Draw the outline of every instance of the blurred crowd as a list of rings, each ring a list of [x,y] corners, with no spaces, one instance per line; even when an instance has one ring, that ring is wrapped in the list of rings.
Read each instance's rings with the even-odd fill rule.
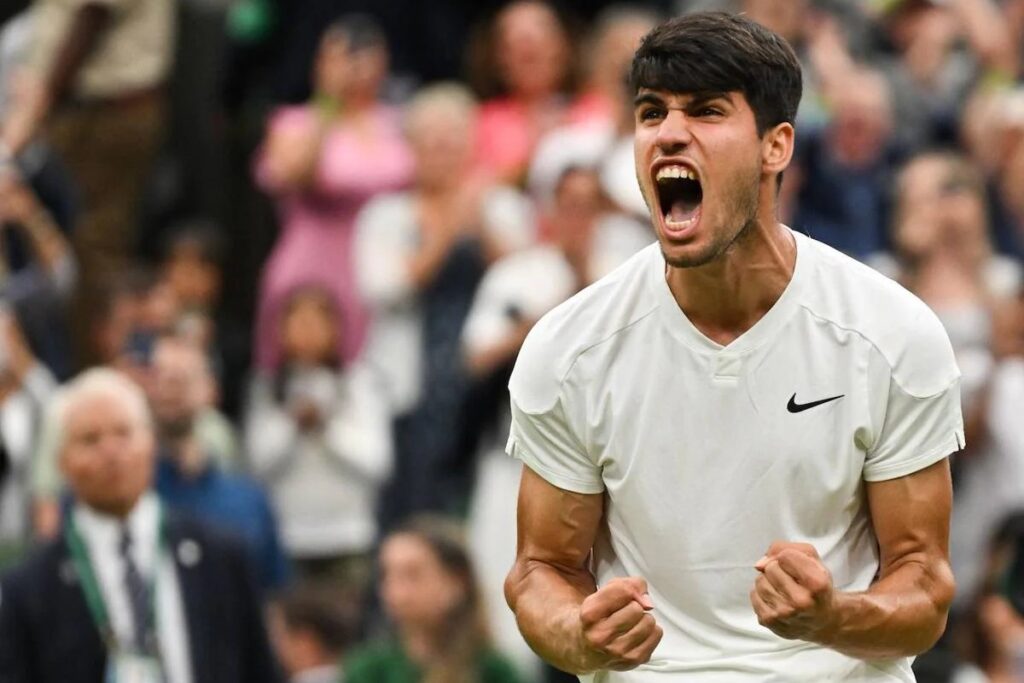
[[[101,681],[104,665],[158,668],[166,681],[438,682],[570,681],[543,667],[521,640],[501,588],[513,558],[519,464],[503,454],[508,425],[506,381],[519,348],[536,319],[655,240],[632,168],[633,109],[624,74],[641,37],[665,16],[697,10],[741,11],[787,38],[802,61],[805,87],[797,122],[797,151],[782,188],[784,222],[894,277],[932,307],[947,328],[962,372],[967,448],[955,456],[951,554],[959,591],[950,626],[938,647],[915,664],[920,681],[1024,681],[1024,106],[1024,0],[668,0],[644,2],[237,0],[33,0],[0,8],[0,566],[9,568],[0,593],[0,682]],[[108,614],[94,611],[91,594],[107,595]],[[89,547],[95,578],[75,549]]]

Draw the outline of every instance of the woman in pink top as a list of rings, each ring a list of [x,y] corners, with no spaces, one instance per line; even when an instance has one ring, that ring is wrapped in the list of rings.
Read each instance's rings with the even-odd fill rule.
[[[283,108],[272,117],[266,140],[257,161],[256,174],[259,185],[276,199],[282,231],[263,271],[256,321],[255,362],[260,369],[275,369],[282,356],[277,339],[283,300],[300,286],[317,285],[330,289],[339,303],[345,334],[338,338],[338,356],[346,363],[361,352],[367,325],[367,312],[362,306],[353,275],[352,238],[355,215],[365,202],[379,192],[400,189],[410,181],[412,161],[400,130],[398,113],[378,101],[378,91],[387,73],[388,56],[383,34],[368,18],[350,17],[326,29],[314,67],[315,96],[307,105]]]
[[[566,28],[553,8],[541,0],[518,0],[504,8],[497,14],[489,31],[478,44],[473,66],[473,79],[479,94],[488,98],[481,107],[478,122],[476,151],[477,161],[482,170],[500,181],[518,184],[522,181],[536,142],[544,133],[565,122],[568,102],[567,92],[572,70],[572,48]]]

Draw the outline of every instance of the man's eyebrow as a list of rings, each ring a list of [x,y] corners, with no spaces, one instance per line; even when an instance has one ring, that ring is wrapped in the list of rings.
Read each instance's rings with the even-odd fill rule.
[[[650,104],[656,106],[664,106],[665,104],[663,98],[653,93],[647,92],[636,95],[633,104],[635,108],[645,104]]]
[[[703,91],[701,92],[687,93],[690,99],[686,103],[686,108],[708,103],[712,101],[720,99],[725,100],[728,104],[733,104],[732,93],[725,91]],[[645,104],[662,107],[667,106],[664,98],[655,93],[648,92],[638,94],[633,101],[634,108],[639,107]]]
[[[688,103],[688,106],[693,106],[705,104],[720,99],[724,100],[731,105],[733,101],[731,93],[723,91],[707,91],[703,92],[693,93],[691,99]]]

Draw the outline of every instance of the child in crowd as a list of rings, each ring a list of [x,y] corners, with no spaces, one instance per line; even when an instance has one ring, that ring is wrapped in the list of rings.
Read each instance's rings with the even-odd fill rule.
[[[354,638],[355,618],[353,611],[346,608],[352,602],[341,599],[338,592],[319,584],[303,583],[288,592],[280,601],[280,618],[277,638],[279,658],[290,683],[340,683],[342,679],[342,660]]]
[[[379,485],[390,472],[392,456],[389,414],[370,367],[360,364],[344,365],[339,357],[336,341],[344,325],[337,302],[325,288],[308,286],[295,290],[285,304],[280,333],[283,362],[279,371],[255,374],[251,384],[245,422],[245,437],[251,470],[268,485],[278,511],[286,547],[301,574],[339,573],[354,580],[369,573],[368,554],[377,532],[374,513]]]

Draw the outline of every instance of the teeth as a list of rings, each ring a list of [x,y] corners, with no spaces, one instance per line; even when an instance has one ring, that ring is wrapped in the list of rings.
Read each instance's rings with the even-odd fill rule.
[[[697,176],[695,172],[682,166],[666,166],[659,169],[656,175],[656,180],[660,181],[664,179],[687,179],[697,181]]]

